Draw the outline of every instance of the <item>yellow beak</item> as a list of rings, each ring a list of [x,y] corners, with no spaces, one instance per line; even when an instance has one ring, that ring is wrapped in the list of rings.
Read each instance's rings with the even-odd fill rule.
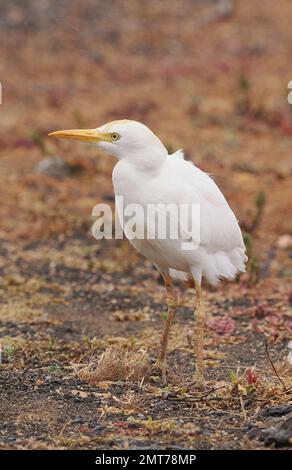
[[[49,134],[49,136],[66,139],[77,140],[77,141],[86,142],[96,143],[102,141],[111,141],[110,134],[100,132],[96,129],[82,129],[80,130],[66,130],[56,131]]]

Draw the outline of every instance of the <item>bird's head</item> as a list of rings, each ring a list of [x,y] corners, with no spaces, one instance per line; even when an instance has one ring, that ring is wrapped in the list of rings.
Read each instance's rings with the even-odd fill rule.
[[[113,121],[95,129],[71,130],[56,131],[49,134],[49,136],[92,143],[106,152],[120,159],[125,159],[139,164],[148,162],[149,163],[157,159],[167,156],[167,150],[157,136],[146,126],[140,122],[129,120],[120,120],[118,121]]]

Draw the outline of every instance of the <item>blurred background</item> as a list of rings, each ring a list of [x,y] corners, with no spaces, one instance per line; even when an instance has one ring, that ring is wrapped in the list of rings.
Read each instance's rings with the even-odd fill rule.
[[[59,227],[57,210],[66,205],[71,218],[89,217],[93,204],[112,195],[110,176],[114,161],[85,146],[52,141],[47,138],[48,131],[66,128],[98,126],[110,120],[124,118],[141,120],[160,136],[170,152],[182,147],[188,157],[203,169],[212,173],[225,192],[243,225],[248,227],[257,211],[255,198],[265,197],[265,205],[259,234],[261,249],[266,248],[281,235],[292,231],[288,214],[291,206],[292,138],[292,106],[288,104],[288,83],[291,79],[292,29],[292,8],[289,0],[257,2],[246,0],[152,0],[66,1],[0,0],[0,77],[2,86],[1,125],[1,201],[1,237],[12,236],[42,238],[66,229],[61,218]],[[15,218],[5,216],[6,211],[18,214]],[[53,158],[38,166],[43,158]]]

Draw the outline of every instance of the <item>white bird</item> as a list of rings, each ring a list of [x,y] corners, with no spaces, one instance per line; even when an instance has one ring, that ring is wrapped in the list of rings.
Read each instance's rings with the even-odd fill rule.
[[[166,352],[169,334],[175,311],[175,298],[173,290],[172,278],[191,275],[195,283],[197,301],[195,313],[196,355],[196,380],[199,387],[204,383],[203,348],[204,322],[204,310],[201,293],[201,281],[204,276],[210,284],[216,285],[221,278],[233,279],[238,272],[244,272],[247,259],[242,234],[234,214],[223,195],[211,177],[199,169],[192,162],[185,161],[181,150],[171,155],[156,135],[148,128],[140,122],[128,120],[111,121],[97,129],[56,131],[48,135],[63,138],[94,143],[101,149],[117,158],[118,162],[114,168],[112,177],[119,218],[125,232],[131,243],[138,251],[155,264],[162,275],[166,287],[168,312],[161,341],[161,349],[156,363],[162,373],[163,383],[166,383]],[[173,204],[178,207],[182,204],[191,207],[199,204],[200,212],[200,220],[191,220],[194,231],[189,234],[179,218],[179,233],[175,239],[168,234],[161,239],[154,230],[154,215],[137,219],[142,233],[149,232],[151,237],[133,238],[126,227],[124,215],[119,201],[122,195],[124,207],[130,204],[138,204],[144,209],[153,204]]]

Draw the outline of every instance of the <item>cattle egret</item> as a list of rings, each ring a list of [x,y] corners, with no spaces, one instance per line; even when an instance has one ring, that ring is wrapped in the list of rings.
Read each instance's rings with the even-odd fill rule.
[[[163,278],[166,289],[168,312],[161,341],[160,351],[156,364],[162,374],[163,383],[166,384],[166,352],[170,329],[173,321],[176,303],[171,279],[192,276],[195,284],[196,295],[195,324],[196,382],[200,387],[204,382],[203,343],[204,327],[204,309],[201,293],[201,281],[204,276],[210,284],[216,285],[221,278],[233,279],[238,272],[244,272],[247,259],[242,234],[234,214],[223,195],[211,177],[199,169],[192,163],[184,160],[183,152],[180,150],[171,155],[159,139],[151,130],[141,123],[129,120],[121,120],[108,123],[96,129],[55,131],[48,135],[61,138],[93,143],[102,150],[116,157],[119,161],[114,168],[112,176],[118,215],[126,235],[134,247],[157,267]],[[131,204],[138,204],[144,208],[152,204],[199,206],[200,210],[197,222],[200,233],[193,236],[183,227],[182,220],[179,219],[179,235],[175,238],[168,235],[163,238],[153,235],[153,218],[140,220],[141,224],[146,222],[146,226],[152,236],[148,237],[132,238],[125,227],[123,214],[117,196],[122,197],[124,206]],[[146,229],[144,224],[142,231]]]

